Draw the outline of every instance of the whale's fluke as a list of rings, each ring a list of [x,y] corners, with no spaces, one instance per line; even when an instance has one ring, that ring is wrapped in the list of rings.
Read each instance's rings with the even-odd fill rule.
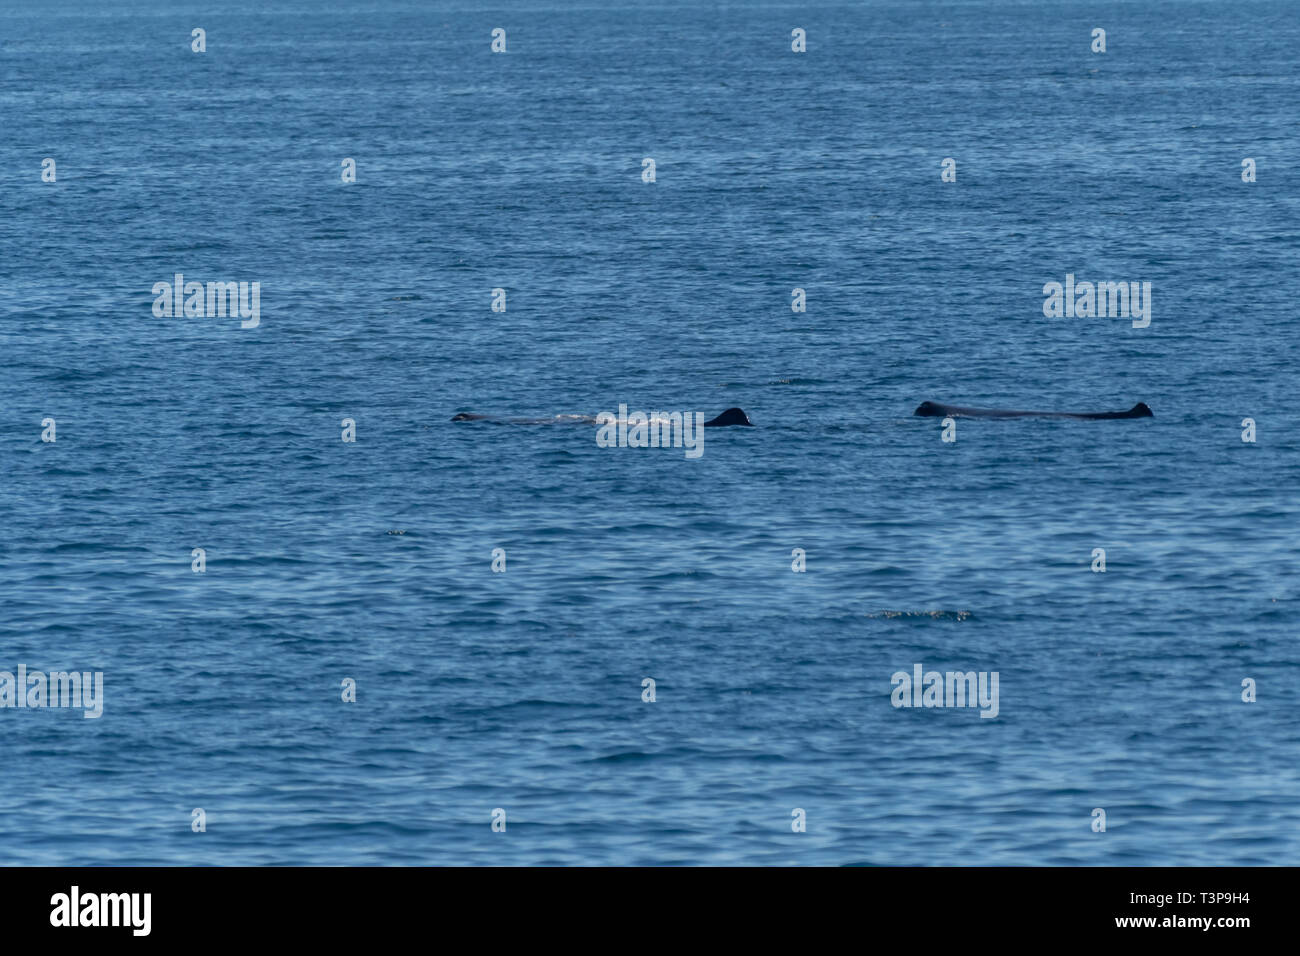
[[[1139,402],[1128,411],[1087,413],[1040,411],[1025,411],[962,407],[927,401],[917,407],[914,414],[918,416],[941,417],[974,417],[997,418],[1036,417],[1050,417],[1097,420],[1102,419],[1128,419],[1153,417],[1153,413],[1147,403]]]

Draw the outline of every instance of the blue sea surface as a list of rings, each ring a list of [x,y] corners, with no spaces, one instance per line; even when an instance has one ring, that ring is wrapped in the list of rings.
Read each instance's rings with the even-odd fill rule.
[[[1300,17],[1293,2],[660,3],[190,3],[71,1],[0,9],[0,671],[103,671],[103,716],[66,708],[0,709],[0,864],[1127,864],[1300,864],[1300,400],[1300,67]],[[511,416],[589,415],[628,409],[748,413],[756,428],[709,429],[698,460],[677,449],[600,448],[591,425],[450,422],[458,411]],[[893,673],[927,670],[999,673],[999,710],[893,707]],[[155,283],[186,280],[260,282],[260,322],[153,314]],[[1045,317],[1044,284],[1076,280],[1151,283],[1151,319]],[[912,410],[921,402],[1092,412],[1150,404],[1154,418],[1128,421],[957,419],[955,443]]]

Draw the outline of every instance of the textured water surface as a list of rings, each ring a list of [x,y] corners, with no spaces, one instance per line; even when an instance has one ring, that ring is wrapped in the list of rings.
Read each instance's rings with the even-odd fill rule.
[[[174,4],[134,0],[5,8],[0,21],[0,670],[102,670],[104,716],[59,709],[0,710],[0,863],[1229,864],[1300,863],[1297,595],[1297,302],[1300,19],[1289,0],[1238,3],[668,4]],[[677,450],[597,448],[592,426],[450,422],[458,411],[514,416],[588,415],[629,409],[749,412],[756,428],[710,429],[696,461]],[[261,282],[260,326],[225,318],[154,317],[152,286],[180,272],[195,280]],[[1066,278],[1152,283],[1152,320],[1043,317],[1043,285]],[[1000,710],[891,707],[891,674],[928,669],[999,672]],[[912,410],[922,402],[1095,411],[1149,403],[1156,417],[1137,421],[959,420],[954,444]],[[507,53],[490,52],[492,28],[507,29]],[[1107,29],[1107,52],[1089,51],[1092,28]],[[206,29],[207,53],[190,52],[192,28]]]

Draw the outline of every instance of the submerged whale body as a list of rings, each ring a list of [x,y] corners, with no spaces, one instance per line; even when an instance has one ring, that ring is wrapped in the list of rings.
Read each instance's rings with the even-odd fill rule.
[[[471,413],[458,413],[450,419],[454,422],[467,421],[486,421],[496,423],[519,424],[547,424],[572,423],[597,424],[597,417],[586,415],[562,415],[546,418],[498,418],[486,415]],[[714,418],[703,423],[704,427],[745,426],[752,427],[752,423],[745,412],[737,406],[726,410]]]
[[[1026,411],[974,408],[948,405],[927,401],[917,407],[914,414],[918,416],[941,417],[974,417],[997,418],[1045,417],[1098,420],[1096,419],[1128,419],[1154,417],[1151,408],[1141,401],[1127,411],[1082,413],[1072,412]]]
[[[505,418],[473,413],[459,413],[451,418],[452,422],[467,421],[484,421],[501,424],[540,424],[583,423],[595,423],[595,416],[579,415],[560,415],[543,418]]]

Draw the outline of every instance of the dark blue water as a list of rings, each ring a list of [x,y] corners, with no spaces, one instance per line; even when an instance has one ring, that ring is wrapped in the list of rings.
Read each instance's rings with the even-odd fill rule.
[[[57,708],[0,710],[0,863],[1300,864],[1298,580],[1300,200],[1300,18],[1288,0],[1240,3],[614,4],[179,4],[134,2],[7,8],[0,18],[0,669],[103,671],[103,717]],[[457,411],[538,417],[612,410],[747,410],[757,428],[710,430],[697,461],[677,450],[597,448],[591,426],[450,423]],[[891,675],[915,666],[1000,674],[1000,712],[891,706]],[[154,316],[152,287],[179,272],[196,280],[260,282],[260,320]],[[1152,283],[1151,320],[1043,317],[1044,283],[1085,280]],[[922,402],[1097,411],[1149,403],[1156,417],[1137,421],[959,420],[954,444],[912,409]],[[507,53],[490,52],[492,28],[507,29]],[[1107,52],[1090,52],[1092,28],[1107,30]],[[206,29],[207,52],[190,52],[192,28]],[[790,51],[793,28],[807,30],[807,53]]]

